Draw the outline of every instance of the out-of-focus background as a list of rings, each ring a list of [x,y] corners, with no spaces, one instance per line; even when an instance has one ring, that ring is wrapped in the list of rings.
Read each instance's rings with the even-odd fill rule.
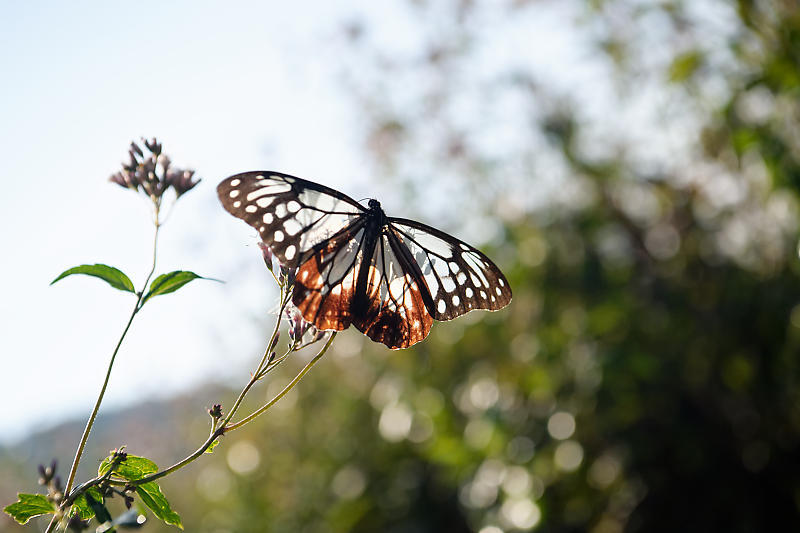
[[[325,183],[356,198],[378,197],[389,214],[420,219],[479,246],[505,271],[515,298],[501,313],[473,313],[451,323],[437,323],[426,342],[394,353],[349,330],[295,390],[260,420],[226,437],[216,451],[162,482],[187,531],[225,532],[630,531],[754,531],[800,526],[800,264],[797,257],[800,178],[800,6],[793,0],[502,0],[395,0],[387,2],[201,3],[7,3],[0,7],[0,147],[3,257],[0,502],[37,490],[35,466],[57,456],[65,474],[131,301],[93,279],[77,277],[46,286],[63,268],[86,262],[114,263],[140,283],[150,261],[147,203],[104,180],[117,169],[131,140],[156,134],[176,164],[195,168],[204,181],[180,202],[163,231],[161,271],[184,268],[228,281],[224,285],[196,282],[146,309],[122,352],[78,478],[86,479],[110,449],[123,445],[166,466],[195,449],[207,436],[207,406],[231,404],[258,358],[274,318],[276,292],[248,226],[226,215],[215,200],[215,183],[230,174],[251,169],[276,169]],[[305,361],[300,355],[251,395],[249,409],[270,398]],[[0,531],[23,531],[3,515]],[[170,530],[151,519],[146,531]]]

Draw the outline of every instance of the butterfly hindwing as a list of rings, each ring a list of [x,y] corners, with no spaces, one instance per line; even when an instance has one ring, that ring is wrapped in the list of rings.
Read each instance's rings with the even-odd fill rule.
[[[439,230],[412,220],[391,218],[388,228],[402,244],[406,246],[418,265],[431,296],[431,300],[425,303],[429,306],[428,310],[435,320],[450,320],[475,309],[499,310],[510,302],[512,295],[508,282],[497,266],[481,252],[469,245]]]
[[[243,173],[229,177],[217,186],[218,195],[225,209],[235,216],[242,219],[257,230],[262,240],[285,266],[294,268],[308,259],[316,246],[337,234],[363,217],[365,210],[359,204],[342,193],[312,182],[277,172],[264,171]]]
[[[355,294],[357,277],[363,262],[364,228],[363,220],[357,222],[333,237],[317,245],[306,260],[300,265],[296,273],[293,294],[293,302],[306,320],[322,330],[344,330],[353,322],[352,303]]]
[[[433,320],[426,307],[425,298],[427,291],[424,281],[416,272],[415,264],[401,248],[391,234],[385,233],[378,239],[370,262],[362,267],[370,268],[367,278],[366,307],[353,318],[353,325],[376,342],[381,342],[393,349],[406,348],[424,339],[430,331]]]

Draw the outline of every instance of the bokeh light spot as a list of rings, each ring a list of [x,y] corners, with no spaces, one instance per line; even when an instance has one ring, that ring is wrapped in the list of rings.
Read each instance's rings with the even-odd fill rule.
[[[464,439],[468,445],[475,449],[481,449],[488,445],[492,437],[494,430],[493,424],[487,420],[480,418],[469,421],[464,430]]]
[[[252,472],[257,469],[260,463],[260,452],[253,443],[247,440],[243,440],[234,443],[229,449],[226,457],[229,467],[235,472],[239,474],[247,474]]]
[[[549,419],[547,425],[548,433],[554,438],[560,440],[565,440],[572,436],[576,428],[576,424],[573,415],[567,412],[555,412]]]
[[[347,465],[338,471],[331,482],[331,489],[335,495],[342,499],[351,500],[360,496],[363,492],[366,486],[366,478],[361,470],[351,465]]]
[[[413,418],[411,410],[406,405],[402,404],[392,404],[385,407],[382,411],[379,422],[379,431],[384,439],[391,442],[397,442],[407,437],[410,433]]]
[[[567,440],[559,444],[555,451],[554,457],[554,461],[557,467],[565,471],[574,471],[579,467],[583,459],[583,450],[580,444],[574,441]]]
[[[214,465],[209,465],[199,472],[197,477],[196,484],[198,492],[208,500],[213,501],[219,501],[225,498],[229,493],[232,483],[230,474],[226,471],[219,467]]]
[[[541,519],[541,512],[538,506],[534,502],[529,499],[510,499],[503,503],[500,512],[501,518],[510,526],[519,529],[530,529],[536,526]]]

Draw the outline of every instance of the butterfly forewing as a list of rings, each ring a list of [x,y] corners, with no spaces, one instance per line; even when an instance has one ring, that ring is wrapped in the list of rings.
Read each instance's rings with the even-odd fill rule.
[[[411,220],[391,218],[388,229],[403,245],[407,247],[420,269],[422,276],[431,296],[428,310],[436,320],[450,320],[475,309],[499,310],[510,302],[512,295],[508,282],[497,266],[482,253],[473,247],[439,230]]]
[[[294,268],[308,259],[313,253],[315,247],[343,231],[362,217],[365,211],[359,204],[342,193],[306,180],[276,172],[249,172],[232,176],[218,185],[218,195],[224,207],[233,215],[244,220],[258,231],[261,238],[270,248],[282,264]]]

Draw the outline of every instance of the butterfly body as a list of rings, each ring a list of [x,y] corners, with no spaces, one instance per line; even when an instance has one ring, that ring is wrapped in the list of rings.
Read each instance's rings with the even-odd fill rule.
[[[368,209],[364,215],[366,219],[364,232],[364,257],[373,257],[378,240],[386,224],[387,218],[378,201],[374,199],[370,199],[368,203]],[[369,269],[364,267],[363,263],[358,273],[355,292],[351,306],[352,312],[356,315],[362,315],[367,311],[369,300],[367,293],[367,289],[369,277]]]
[[[511,291],[504,276],[488,258],[476,249],[441,231],[412,220],[386,216],[378,200],[370,199],[366,208],[342,193],[316,183],[278,172],[259,171],[234,175],[219,184],[218,195],[224,207],[232,214],[253,226],[283,265],[296,270],[293,302],[306,320],[323,330],[341,330],[353,325],[372,339],[393,349],[411,346],[427,336],[434,320],[449,320],[474,309],[499,310],[511,300]]]

